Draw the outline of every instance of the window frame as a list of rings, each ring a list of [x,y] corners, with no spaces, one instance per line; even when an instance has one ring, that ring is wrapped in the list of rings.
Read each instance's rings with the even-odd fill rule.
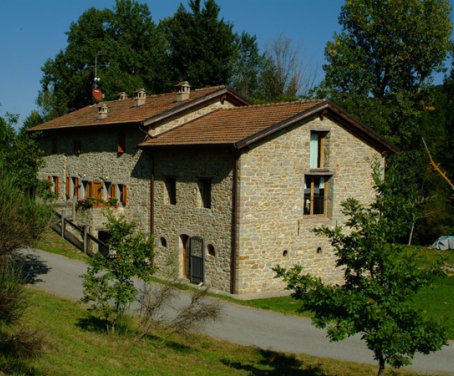
[[[309,161],[309,165],[310,169],[323,169],[327,167],[326,158],[327,155],[326,150],[327,141],[330,130],[328,129],[310,129]],[[314,140],[314,136],[316,136],[316,140]],[[313,145],[316,143],[316,146]]]
[[[315,173],[306,173],[304,176],[303,203],[303,213],[305,217],[331,217],[330,209],[331,211],[331,201],[333,180],[332,178],[333,174],[331,173],[313,174]],[[320,187],[321,179],[323,179],[323,211],[320,213],[315,213],[316,205],[315,206],[316,198],[315,199],[316,192],[316,178],[320,179],[318,189],[322,189]],[[309,190],[309,200],[307,200],[307,190]],[[310,185],[308,188],[307,184],[307,179],[309,179]],[[307,210],[307,201],[309,204],[309,210]]]

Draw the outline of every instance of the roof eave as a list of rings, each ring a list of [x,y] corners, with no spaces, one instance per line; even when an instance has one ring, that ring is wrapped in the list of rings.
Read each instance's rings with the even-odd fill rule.
[[[36,129],[32,128],[28,129],[27,132],[37,132],[52,131],[56,130],[60,131],[69,129],[70,130],[89,127],[90,128],[109,127],[126,126],[124,125],[131,126],[143,126],[143,123],[140,121],[135,121],[131,122],[126,122],[104,123],[92,123],[76,125],[58,126],[53,127]]]
[[[342,109],[330,101],[326,100],[312,107],[263,130],[256,133],[234,143],[234,147],[239,150],[240,150],[271,135],[296,123],[296,122],[304,120],[319,113],[326,112],[326,115],[331,116],[334,120],[341,121],[344,126],[351,131],[370,144],[376,149],[380,151],[382,154],[399,152],[398,148],[385,140],[384,138],[374,131],[361,123]]]
[[[192,100],[182,102],[182,104],[178,106],[168,110],[164,111],[159,114],[152,117],[144,120],[143,123],[144,126],[149,126],[157,122],[161,121],[185,111],[191,108],[204,103],[212,100],[223,95],[227,95],[234,99],[235,102],[240,105],[247,105],[251,103],[248,100],[226,87],[221,87],[219,89],[200,97],[196,98]]]

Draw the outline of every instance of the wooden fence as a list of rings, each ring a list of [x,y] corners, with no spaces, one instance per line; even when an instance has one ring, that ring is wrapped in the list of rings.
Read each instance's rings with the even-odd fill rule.
[[[62,237],[86,254],[91,255],[98,251],[103,252],[108,252],[109,248],[107,244],[103,242],[96,237],[90,234],[90,227],[86,226],[80,227],[57,211],[53,210],[58,220],[50,227]]]

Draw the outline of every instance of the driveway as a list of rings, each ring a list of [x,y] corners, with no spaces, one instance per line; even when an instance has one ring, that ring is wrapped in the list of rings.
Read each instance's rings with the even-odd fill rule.
[[[326,357],[358,362],[376,364],[371,353],[357,335],[340,342],[331,342],[325,337],[325,332],[312,326],[309,319],[264,310],[260,310],[220,300],[221,308],[221,317],[216,322],[206,324],[202,329],[203,333],[235,343],[255,346],[265,349],[288,352],[308,354],[321,357]],[[30,282],[40,289],[62,297],[77,300],[82,297],[82,282],[80,277],[86,270],[86,264],[57,255],[38,250],[26,250],[29,273],[32,277]],[[411,368],[417,371],[431,374],[440,373],[454,375],[454,342],[450,341],[442,350],[428,355],[416,355]],[[188,294],[179,291],[177,304],[190,300]]]

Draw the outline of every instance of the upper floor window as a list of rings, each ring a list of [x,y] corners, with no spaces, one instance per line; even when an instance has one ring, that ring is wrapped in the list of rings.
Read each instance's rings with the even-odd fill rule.
[[[326,167],[326,142],[328,131],[311,131],[310,138],[310,169],[322,168]]]
[[[304,193],[304,214],[309,215],[328,215],[328,196],[329,192],[328,188],[330,179],[330,176],[307,175],[305,176]]]
[[[81,153],[82,144],[80,140],[75,140],[74,143],[74,154],[77,156],[79,156]]]
[[[177,198],[176,197],[176,178],[172,177],[167,177],[165,180],[165,184],[167,193],[167,197],[166,202],[167,203],[171,205],[176,205]]]
[[[118,154],[122,154],[126,152],[126,136],[124,131],[119,131],[118,138],[117,152]]]
[[[200,207],[207,208],[211,208],[211,194],[212,186],[211,179],[207,178],[201,178],[198,180],[198,184],[200,196]]]

